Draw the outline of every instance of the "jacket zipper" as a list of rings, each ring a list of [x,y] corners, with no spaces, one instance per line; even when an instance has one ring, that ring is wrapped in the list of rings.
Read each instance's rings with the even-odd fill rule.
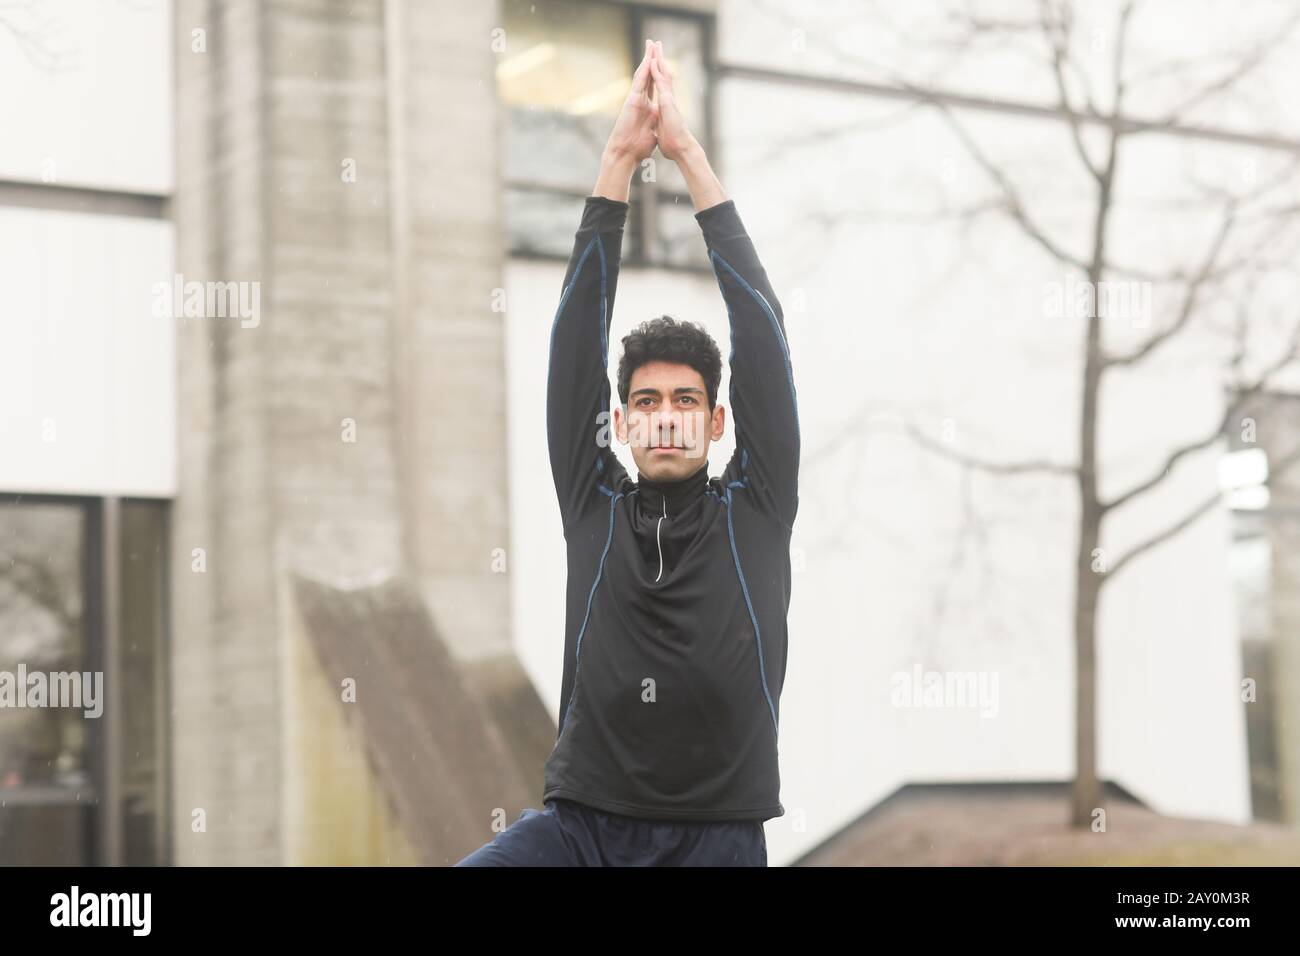
[[[663,502],[663,516],[658,520],[656,528],[656,541],[659,554],[660,565],[658,574],[655,580],[657,582],[659,581],[663,571],[663,556],[660,538],[660,529],[663,519],[667,517],[666,504],[666,495]]]

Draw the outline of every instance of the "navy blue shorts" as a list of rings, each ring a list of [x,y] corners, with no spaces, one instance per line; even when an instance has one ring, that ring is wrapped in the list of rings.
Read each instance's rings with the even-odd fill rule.
[[[759,821],[676,821],[650,820],[611,813],[566,799],[554,798],[545,803],[545,810],[524,809],[518,820],[492,840],[454,865],[464,866],[768,866],[764,825]]]

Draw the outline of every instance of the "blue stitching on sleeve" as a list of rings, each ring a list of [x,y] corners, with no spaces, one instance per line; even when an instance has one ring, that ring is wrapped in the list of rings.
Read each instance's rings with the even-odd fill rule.
[[[741,285],[748,292],[764,307],[780,344],[792,401],[797,439],[801,440],[797,401],[788,346],[774,312],[767,300],[744,279],[728,262],[715,251],[711,251],[710,256],[718,264],[723,265]],[[729,323],[732,328],[732,346],[729,358],[729,364],[734,358],[735,350],[734,319],[728,306]],[[725,289],[719,274],[719,286],[723,293],[725,302]]]
[[[590,616],[594,596],[603,574],[603,569],[613,537],[615,524],[615,505],[624,494],[620,493],[610,497],[610,510],[607,540],[599,562],[595,579],[590,590],[585,615],[575,645],[575,660],[574,683],[561,723],[556,743],[557,746],[567,724],[567,719],[577,695],[581,645]]]
[[[579,258],[578,263],[569,284],[564,290],[553,321],[551,341],[553,349],[554,333],[567,301],[579,278],[584,264],[591,250],[596,244],[599,239],[598,233],[588,244]]]
[[[608,316],[607,309],[607,270],[605,253],[599,232],[594,239],[599,253],[601,272],[601,289],[602,311],[600,330],[602,347],[602,365],[606,372],[605,392],[608,393],[608,352],[607,329]]]
[[[759,625],[753,607],[737,549],[732,518],[732,495],[729,486],[725,502],[726,506],[729,538],[734,561],[751,621],[754,627],[762,687],[767,700],[775,732],[779,735],[779,724],[767,683]]]
[[[548,347],[548,364],[547,387],[549,392],[552,379],[554,341],[559,322],[569,298],[581,275],[583,267],[592,249],[597,248],[601,269],[601,290],[602,312],[600,328],[602,353],[602,365],[605,371],[603,394],[608,396],[608,339],[606,326],[607,304],[607,268],[604,248],[598,231],[584,249],[578,260],[573,276],[563,292],[554,317]],[[597,473],[603,473],[604,463],[597,451]],[[598,486],[608,494],[613,494],[602,486]]]

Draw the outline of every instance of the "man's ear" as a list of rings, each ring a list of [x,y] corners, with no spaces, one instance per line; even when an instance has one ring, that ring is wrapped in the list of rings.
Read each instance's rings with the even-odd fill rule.
[[[628,445],[627,430],[627,421],[621,406],[617,405],[613,409],[613,420],[615,434],[620,443]]]
[[[711,421],[712,428],[711,437],[711,441],[717,441],[721,439],[725,430],[725,407],[719,403],[715,408]]]

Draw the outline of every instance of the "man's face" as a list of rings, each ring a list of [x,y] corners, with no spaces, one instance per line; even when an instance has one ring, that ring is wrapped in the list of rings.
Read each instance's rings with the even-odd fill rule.
[[[614,423],[619,440],[630,445],[639,474],[656,481],[673,481],[687,477],[707,465],[709,444],[721,438],[724,430],[724,408],[719,404],[710,413],[705,383],[700,373],[688,365],[657,361],[641,365],[631,376],[626,414],[619,406],[614,408]]]

